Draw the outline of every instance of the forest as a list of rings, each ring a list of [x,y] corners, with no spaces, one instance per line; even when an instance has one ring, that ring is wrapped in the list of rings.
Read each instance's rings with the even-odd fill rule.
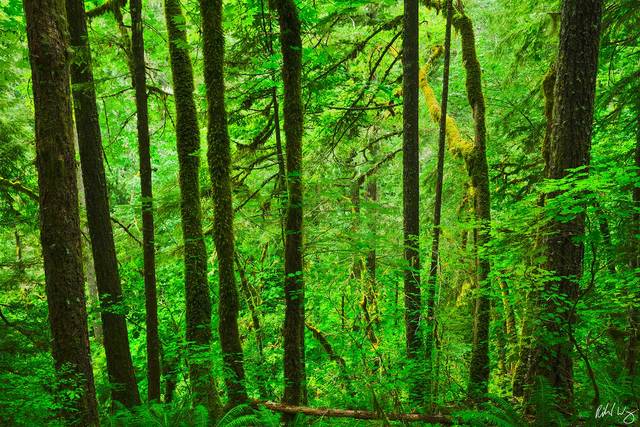
[[[515,426],[640,426],[640,0],[0,0],[0,426],[391,426],[408,425]]]

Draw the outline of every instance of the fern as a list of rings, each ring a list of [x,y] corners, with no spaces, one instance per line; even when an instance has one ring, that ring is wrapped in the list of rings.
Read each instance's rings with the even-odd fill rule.
[[[279,420],[278,416],[263,408],[258,410],[253,408],[248,405],[239,405],[230,410],[220,419],[216,425],[216,427],[279,427]]]

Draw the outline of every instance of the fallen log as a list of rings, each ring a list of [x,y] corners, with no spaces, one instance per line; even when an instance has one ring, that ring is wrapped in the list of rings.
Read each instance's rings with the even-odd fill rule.
[[[342,418],[349,418],[367,420],[375,420],[384,419],[390,421],[421,422],[444,425],[452,425],[453,421],[451,417],[440,415],[430,415],[415,413],[406,413],[402,414],[392,413],[379,413],[371,411],[361,410],[334,409],[332,408],[315,408],[303,406],[295,406],[267,401],[261,402],[255,401],[254,406],[263,406],[273,411],[288,414],[302,414],[317,417]]]

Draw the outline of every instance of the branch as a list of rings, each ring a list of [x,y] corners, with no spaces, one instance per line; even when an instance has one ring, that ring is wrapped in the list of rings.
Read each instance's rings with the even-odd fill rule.
[[[127,235],[128,235],[141,246],[143,246],[143,243],[136,236],[132,234],[130,230],[129,231],[130,226],[126,226],[120,222],[116,217],[111,216],[111,221],[116,224],[125,231]]]
[[[402,22],[403,15],[399,15],[385,23],[373,31],[368,37],[361,41],[356,43],[354,48],[340,60],[332,65],[326,70],[311,78],[310,81],[316,81],[325,77],[333,72],[343,64],[349,60],[354,59],[365,47],[372,38],[382,31],[394,29],[399,26]]]
[[[108,0],[100,6],[94,8],[86,11],[86,17],[89,19],[103,15],[110,11],[112,11],[114,7],[120,8],[125,6],[127,1],[125,0]]]
[[[34,331],[26,329],[8,320],[2,311],[0,309],[0,319],[9,327],[14,329],[21,334],[27,338],[38,349],[48,351],[49,348],[46,342],[39,340],[34,337],[35,333]]]
[[[341,110],[354,111],[352,110],[361,111],[387,109],[402,105],[402,103],[396,104],[392,103],[390,104],[386,104],[370,106],[353,106],[349,107],[333,106],[328,106],[327,109],[337,110]]]
[[[305,322],[305,326],[311,331],[313,335],[319,342],[331,360],[335,361],[339,365],[343,368],[346,366],[346,362],[342,357],[337,354],[329,342],[326,337],[319,329],[307,322]]]
[[[368,177],[374,174],[379,170],[381,166],[393,159],[398,153],[402,151],[402,148],[400,148],[395,150],[388,154],[377,163],[370,169],[364,173],[358,176],[355,181],[358,185],[362,185]]]
[[[452,425],[453,421],[450,417],[439,415],[430,415],[414,413],[402,414],[387,413],[383,415],[376,412],[361,410],[333,409],[334,408],[316,408],[275,403],[270,401],[264,402],[254,401],[253,406],[263,406],[273,411],[288,414],[304,414],[310,416],[336,418],[348,418],[368,420],[374,420],[385,419],[391,421],[420,422],[425,422],[444,425]]]
[[[419,76],[419,85],[425,98],[431,118],[434,123],[439,123],[441,112],[440,105],[433,90],[428,82],[428,73],[430,65],[437,59],[442,52],[441,47],[436,47],[432,53],[431,57],[424,66],[420,69]],[[473,148],[473,143],[467,139],[462,137],[456,122],[453,118],[447,115],[446,122],[446,137],[448,148],[454,155],[458,155],[465,159],[468,157]]]
[[[34,201],[38,202],[38,194],[34,191],[25,186],[18,181],[12,181],[4,177],[0,177],[0,187],[10,188],[27,196]]]

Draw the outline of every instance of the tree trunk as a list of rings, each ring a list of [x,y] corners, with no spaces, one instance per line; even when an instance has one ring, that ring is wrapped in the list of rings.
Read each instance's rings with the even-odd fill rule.
[[[181,199],[181,213],[184,254],[186,310],[186,334],[189,363],[189,376],[195,405],[204,405],[213,419],[220,415],[221,404],[211,370],[211,323],[212,309],[207,272],[207,255],[202,226],[202,215],[199,180],[200,158],[200,133],[194,96],[194,78],[191,60],[187,48],[187,38],[184,15],[178,0],[165,0],[164,4],[176,111],[176,136],[179,167],[179,179]]]
[[[472,149],[466,160],[468,170],[475,196],[474,205],[477,224],[476,237],[476,244],[479,249],[477,265],[477,278],[478,282],[474,320],[472,352],[470,366],[469,394],[473,398],[479,398],[486,395],[490,371],[488,342],[490,317],[489,284],[490,263],[483,249],[489,240],[491,220],[490,205],[489,179],[486,152],[485,107],[481,79],[481,70],[476,53],[474,32],[471,20],[465,14],[460,14],[455,23],[461,36],[463,62],[466,72],[466,81],[467,97],[473,113],[475,139]]]
[[[52,339],[52,352],[60,382],[61,415],[69,424],[92,425],[98,424],[98,413],[90,354],[82,261],[81,238],[78,205],[77,180],[69,81],[69,45],[64,0],[25,0],[24,5],[32,76],[35,111],[36,161],[38,173],[40,216],[40,236],[44,262],[46,290]]]
[[[371,237],[368,243],[369,248],[366,255],[365,265],[367,270],[364,298],[363,303],[366,303],[366,311],[372,319],[372,322],[379,326],[380,318],[378,304],[377,275],[376,277],[377,261],[376,241],[377,227],[375,211],[370,209],[368,213],[368,226]],[[365,196],[370,205],[375,204],[378,200],[378,184],[376,176],[372,176],[368,180],[366,188]],[[370,338],[375,338],[376,345],[378,341],[373,330],[373,325],[371,325],[371,334]],[[377,147],[373,147],[372,154],[377,153]],[[370,341],[374,344],[374,340]]]
[[[421,342],[418,332],[421,306],[420,289],[419,225],[419,148],[418,115],[419,106],[418,97],[418,24],[418,0],[404,0],[404,28],[402,61],[403,67],[403,207],[404,229],[404,257],[406,265],[404,275],[406,342],[407,358],[412,359],[416,358],[421,346]]]
[[[133,61],[137,118],[138,145],[140,164],[141,196],[142,214],[144,270],[146,323],[148,401],[160,401],[160,379],[161,371],[160,364],[156,284],[153,203],[152,188],[152,173],[150,151],[150,142],[146,85],[142,13],[142,0],[131,0],[130,4],[132,24],[132,57]]]
[[[590,150],[602,4],[601,0],[565,0],[562,5],[560,39],[554,95],[553,124],[546,166],[546,177],[553,180],[565,178],[569,169],[589,165]],[[564,412],[572,412],[573,388],[573,365],[571,355],[572,345],[569,339],[568,329],[574,321],[570,308],[579,296],[579,280],[581,276],[584,250],[583,244],[574,240],[584,234],[584,213],[579,213],[568,222],[550,221],[550,235],[547,239],[547,269],[555,273],[559,280],[547,283],[545,287],[544,303],[545,311],[542,315],[543,337],[538,340],[533,375],[544,377],[555,390],[558,396],[557,403]],[[557,197],[558,193],[550,194],[549,198]]]
[[[209,170],[212,180],[214,204],[214,240],[218,257],[219,277],[219,332],[225,368],[225,379],[230,404],[237,405],[247,400],[244,379],[243,353],[239,336],[238,321],[239,301],[234,272],[234,244],[233,221],[234,212],[232,204],[230,173],[231,164],[230,143],[227,126],[224,93],[224,39],[222,25],[222,0],[202,0],[200,4],[203,24],[203,49],[205,64],[204,69],[208,108],[208,129],[207,134]]]
[[[302,414],[310,416],[325,418],[346,418],[366,420],[382,420],[383,423],[391,421],[414,422],[420,422],[424,424],[453,425],[455,421],[450,417],[443,415],[430,415],[415,413],[400,414],[392,413],[386,413],[379,411],[354,410],[350,409],[318,408],[314,408],[303,406],[297,406],[267,402],[254,402],[254,406],[263,406],[273,411],[291,415]]]
[[[91,53],[88,38],[84,5],[83,0],[67,0],[67,14],[72,47],[75,55],[71,65],[74,106],[84,188],[84,192],[96,283],[100,300],[101,314],[104,336],[104,344],[109,380],[113,385],[112,398],[126,407],[130,408],[140,403],[138,389],[130,350],[126,320],[122,310],[123,298],[111,221],[103,158],[102,145],[95,89],[93,79]]]
[[[302,66],[302,54],[301,27],[296,5],[293,0],[276,0],[279,19],[281,49],[283,57],[282,73],[284,88],[284,129],[286,144],[286,162],[288,197],[285,227],[285,296],[284,347],[284,370],[285,384],[283,402],[292,405],[298,405],[306,400],[304,326],[305,321],[303,265],[303,198],[302,175],[302,146],[303,122],[301,76]]]
[[[633,378],[638,374],[637,369],[638,359],[640,356],[640,308],[640,291],[636,289],[629,312],[629,337],[627,345],[625,361],[625,367],[629,375]],[[640,268],[640,187],[636,186],[633,191],[632,199],[634,208],[636,209],[633,218],[633,232],[636,238],[632,240],[632,252],[630,266],[636,270]],[[636,110],[638,115],[635,154],[636,175],[640,175],[640,104],[639,102]]]
[[[444,164],[446,136],[448,89],[450,57],[452,11],[452,0],[447,0],[446,13],[446,25],[445,32],[443,82],[440,116],[438,146],[434,211],[433,235],[428,285],[427,315],[429,324],[425,327],[426,358],[427,390],[430,391],[435,378],[432,377],[432,367],[434,358],[433,351],[435,347],[435,330],[437,326],[435,314],[435,302],[439,256],[440,229],[441,219]],[[429,391],[429,408],[434,403]]]
[[[530,382],[529,376],[532,368],[534,322],[535,322],[539,315],[538,311],[539,307],[539,291],[530,291],[527,295],[526,299],[519,344],[518,355],[518,359],[515,365],[512,384],[512,391],[514,396],[520,397],[524,396],[526,384]],[[546,121],[546,128],[541,150],[543,159],[545,163],[545,171],[548,163],[551,134],[553,127],[553,111],[554,99],[553,92],[556,79],[556,64],[552,63],[542,82],[542,89],[544,100],[544,114]],[[538,203],[539,206],[544,206],[544,192],[539,196]]]
[[[90,312],[100,310],[100,301],[95,270],[92,253],[91,243],[86,239],[82,239],[83,269],[85,274],[88,305]],[[83,214],[86,210],[86,203],[84,197],[84,186],[82,182],[82,172],[80,162],[77,165],[77,185],[80,213],[80,220],[81,234],[84,236],[89,236],[90,232],[88,228],[86,218]],[[89,315],[90,327],[93,331],[95,342],[104,345],[102,323],[101,319],[93,318]],[[73,148],[77,149],[77,142],[77,138],[73,138],[76,142]]]

